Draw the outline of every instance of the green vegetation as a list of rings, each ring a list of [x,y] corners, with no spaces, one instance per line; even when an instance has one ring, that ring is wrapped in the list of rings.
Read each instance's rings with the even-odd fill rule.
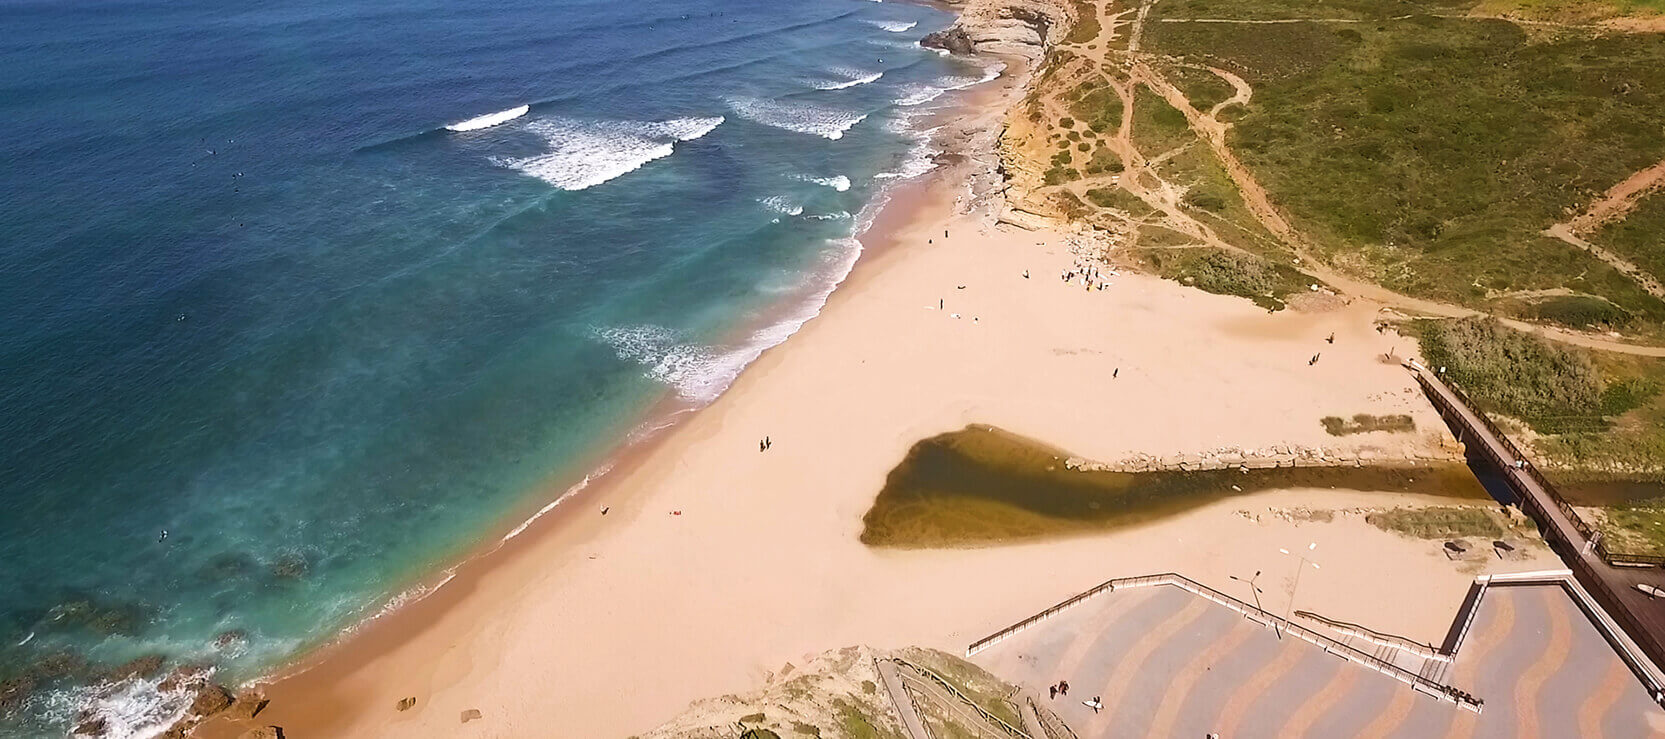
[[[1069,109],[1072,114],[1083,121],[1090,130],[1101,134],[1113,132],[1119,129],[1123,114],[1123,104],[1120,97],[1113,88],[1093,81],[1083,83],[1076,91],[1079,96],[1070,105]]]
[[[842,736],[851,739],[900,739],[892,732],[884,730],[874,724],[858,706],[842,699],[834,699],[833,703],[842,731]]]
[[[1095,205],[1102,208],[1110,208],[1123,211],[1133,218],[1145,218],[1157,212],[1137,196],[1126,190],[1119,187],[1099,188],[1088,190],[1086,194],[1088,200]]]
[[[1658,112],[1665,109],[1665,43],[1659,34],[1532,37],[1519,25],[1499,20],[1395,16],[1414,11],[1450,12],[1456,3],[1422,2],[1382,4],[1354,0],[1215,2],[1183,0],[1156,6],[1165,17],[1353,17],[1377,19],[1368,23],[1306,23],[1263,25],[1153,23],[1148,33],[1151,49],[1208,61],[1240,73],[1257,88],[1252,102],[1229,134],[1229,142],[1295,224],[1331,259],[1356,265],[1393,290],[1485,308],[1503,292],[1564,287],[1606,299],[1625,312],[1656,326],[1665,321],[1665,304],[1598,259],[1539,233],[1628,175],[1665,157]],[[1641,243],[1648,239],[1645,225],[1626,238]],[[1648,251],[1644,244],[1623,249],[1625,253]]]
[[[1147,87],[1140,85],[1135,91],[1132,137],[1135,146],[1150,158],[1197,141],[1182,112],[1172,106]]]
[[[1415,431],[1415,421],[1410,415],[1392,415],[1378,416],[1367,414],[1356,414],[1349,420],[1334,416],[1324,417],[1320,422],[1330,435],[1339,436],[1380,431],[1396,433]]]
[[[1529,304],[1520,312],[1525,317],[1578,329],[1592,329],[1609,330],[1621,328],[1631,320],[1631,314],[1604,298],[1582,295],[1566,295],[1549,297]]]
[[[1005,697],[1014,693],[1013,689],[1002,680],[977,665],[939,651],[911,648],[902,651],[904,658],[941,676],[985,710],[1015,727],[1022,727],[1022,720],[1017,707]]]
[[[1077,20],[1064,40],[1065,44],[1086,44],[1099,36],[1101,29],[1095,4],[1086,0],[1072,0]]]
[[[1184,94],[1192,106],[1205,113],[1216,105],[1229,99],[1235,94],[1235,90],[1231,84],[1208,70],[1185,66],[1176,66],[1167,71],[1167,76]]]
[[[1604,544],[1609,552],[1642,555],[1665,555],[1665,498],[1646,502],[1622,504],[1603,509],[1596,517],[1596,525],[1602,533]]]
[[[1589,351],[1560,345],[1508,328],[1493,319],[1471,318],[1454,321],[1423,321],[1417,324],[1423,355],[1431,367],[1442,368],[1483,410],[1517,417],[1545,436],[1532,442],[1558,483],[1579,479],[1579,469],[1647,475],[1657,483],[1665,463],[1665,363],[1658,359]]]
[[[1167,251],[1149,250],[1142,255],[1159,275],[1212,293],[1245,297],[1270,310],[1283,308],[1281,296],[1302,289],[1307,280],[1299,272],[1251,254],[1210,247]]]
[[[1607,225],[1589,239],[1594,243],[1618,253],[1648,273],[1665,283],[1665,192],[1656,192],[1645,197],[1620,221]]]
[[[1121,173],[1124,169],[1124,165],[1119,156],[1107,146],[1100,146],[1093,153],[1086,165],[1086,172],[1090,175],[1109,173]]]
[[[1404,492],[1481,499],[1487,495],[1464,465],[1451,465],[1432,468],[1320,467],[1130,473],[1069,470],[1066,453],[991,427],[973,426],[918,442],[890,475],[865,517],[861,541],[872,546],[915,548],[972,546],[1108,530],[1154,521],[1228,497],[1264,490],[1295,487],[1336,488],[1363,491]]]
[[[1058,152],[1052,156],[1051,167],[1045,174],[1044,178],[1047,185],[1058,185],[1079,178],[1080,174],[1071,166],[1072,156],[1068,148],[1068,144],[1066,141],[1064,150]]]
[[[1366,521],[1384,530],[1416,538],[1427,539],[1446,539],[1472,537],[1494,539],[1502,536],[1505,532],[1505,527],[1499,523],[1497,514],[1487,509],[1474,507],[1430,507],[1426,508],[1403,508],[1367,514]]]
[[[1477,317],[1454,321],[1422,323],[1420,334],[1423,355],[1431,367],[1440,368],[1486,410],[1500,412],[1520,418],[1539,431],[1548,433],[1592,427],[1605,428],[1599,405],[1605,385],[1588,353],[1552,343],[1506,327],[1496,320]]]

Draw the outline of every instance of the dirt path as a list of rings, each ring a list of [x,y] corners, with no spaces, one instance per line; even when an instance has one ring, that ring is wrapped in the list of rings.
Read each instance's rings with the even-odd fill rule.
[[[1621,217],[1633,209],[1641,198],[1656,190],[1665,188],[1665,159],[1657,164],[1637,172],[1608,190],[1581,213],[1563,224],[1574,233],[1590,233],[1605,224]]]
[[[1607,223],[1620,219],[1637,205],[1643,197],[1665,188],[1665,160],[1632,175],[1611,188],[1581,212],[1568,220],[1549,227],[1543,233],[1583,250],[1625,274],[1655,297],[1665,299],[1665,287],[1658,278],[1622,256],[1588,241],[1582,236],[1591,234]]]
[[[1120,175],[1088,177],[1061,185],[1037,187],[1031,195],[1044,198],[1047,192],[1064,191],[1084,200],[1086,191],[1102,187],[1118,187],[1140,198],[1164,217],[1158,225],[1133,219],[1134,225],[1157,225],[1194,237],[1202,245],[1242,252],[1241,248],[1226,241],[1179,205],[1185,189],[1164,180],[1151,168],[1154,162],[1137,149],[1131,137],[1136,87],[1142,83],[1184,114],[1191,130],[1210,148],[1236,187],[1249,211],[1266,231],[1295,252],[1301,269],[1337,291],[1406,313],[1453,319],[1484,314],[1479,310],[1400,294],[1380,285],[1355,278],[1329,266],[1274,205],[1266,191],[1226,143],[1229,126],[1217,117],[1226,106],[1248,103],[1254,89],[1238,75],[1213,67],[1206,68],[1232,85],[1236,94],[1205,113],[1196,109],[1177,87],[1148,63],[1148,55],[1140,53],[1141,38],[1155,0],[1142,0],[1138,7],[1107,15],[1109,2],[1093,3],[1102,28],[1100,36],[1086,43],[1069,45],[1072,51],[1091,63],[1065,70],[1057,84],[1040,94],[1044,112],[1055,120],[1069,114],[1058,96],[1097,71],[1122,100],[1121,127],[1103,142],[1122,159],[1125,169]],[[1511,319],[1500,319],[1505,325],[1555,341],[1591,349],[1644,356],[1665,357],[1665,346],[1637,345],[1602,336],[1531,324]],[[1618,213],[1638,196],[1665,180],[1665,161],[1615,187],[1590,213]],[[1665,289],[1634,265],[1579,239],[1572,243],[1626,273],[1656,295],[1665,298]],[[1194,22],[1268,23],[1287,22],[1356,22],[1350,19],[1297,19],[1262,21],[1236,21],[1228,19],[1188,19]],[[1111,49],[1107,42],[1127,27],[1127,51]],[[1104,72],[1122,64],[1128,70],[1125,80]],[[1136,13],[1131,21],[1123,20],[1130,11]],[[1086,47],[1097,42],[1097,50]]]

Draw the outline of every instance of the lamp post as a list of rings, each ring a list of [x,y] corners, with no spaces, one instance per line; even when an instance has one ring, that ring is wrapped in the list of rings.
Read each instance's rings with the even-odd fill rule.
[[[1229,575],[1230,579],[1245,583],[1250,587],[1254,598],[1256,608],[1260,613],[1264,614],[1265,612],[1260,600],[1259,595],[1263,592],[1256,582],[1261,574],[1261,570],[1257,570],[1252,577],[1246,580],[1234,575]],[[1276,637],[1281,640],[1281,631],[1276,622],[1272,623]]]
[[[1316,548],[1316,542],[1312,542],[1305,551],[1292,553],[1289,549],[1279,549],[1280,553],[1298,557],[1301,562],[1297,569],[1286,612],[1285,620],[1287,623],[1292,615],[1293,603],[1299,585],[1300,577],[1306,566],[1310,565],[1314,570],[1319,569],[1318,563],[1312,561],[1306,556]]]

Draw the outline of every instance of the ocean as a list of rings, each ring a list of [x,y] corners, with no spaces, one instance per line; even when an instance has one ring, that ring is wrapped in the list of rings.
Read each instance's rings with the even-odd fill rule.
[[[0,14],[0,286],[0,735],[61,735],[80,717],[104,718],[109,737],[148,736],[181,712],[181,699],[155,689],[169,667],[205,663],[228,685],[253,677],[402,601],[426,574],[504,535],[516,521],[598,473],[610,451],[717,397],[746,364],[811,317],[860,253],[860,233],[890,186],[931,169],[923,116],[995,70],[918,47],[917,39],[953,20],[934,6],[862,0],[674,0],[637,4],[588,0],[384,3],[282,0],[248,6],[190,0],[6,0]],[[114,666],[156,654],[168,667],[148,676],[111,678]]]

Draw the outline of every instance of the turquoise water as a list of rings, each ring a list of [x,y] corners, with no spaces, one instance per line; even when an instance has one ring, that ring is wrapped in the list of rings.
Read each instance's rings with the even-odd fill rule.
[[[285,0],[244,7],[205,2],[12,2],[0,5],[0,110],[9,130],[0,145],[0,489],[0,681],[0,733],[52,734],[88,705],[110,720],[114,735],[139,735],[176,708],[144,682],[100,686],[99,670],[145,654],[215,664],[226,682],[247,678],[377,611],[422,573],[501,533],[505,517],[576,481],[668,399],[691,408],[713,399],[745,364],[811,315],[860,250],[855,237],[886,186],[930,168],[916,118],[989,71],[918,48],[915,40],[952,19],[930,6],[859,1],[672,0],[644,5],[579,0],[381,4]],[[453,132],[445,126],[526,104],[529,112],[493,126]]]

